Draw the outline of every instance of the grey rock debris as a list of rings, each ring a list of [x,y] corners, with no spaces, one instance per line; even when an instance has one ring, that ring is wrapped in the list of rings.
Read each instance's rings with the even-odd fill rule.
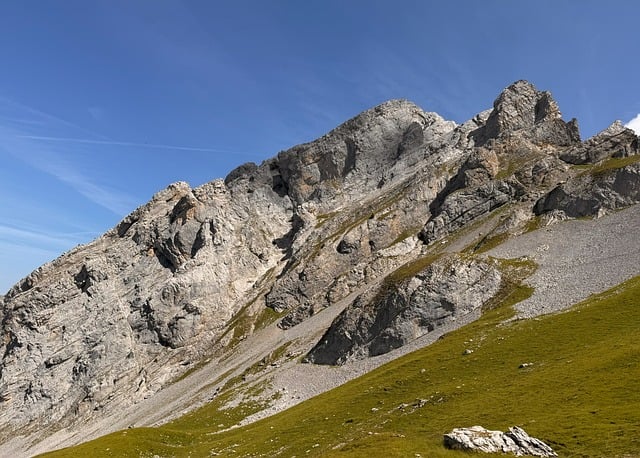
[[[552,448],[540,440],[530,436],[521,428],[516,426],[510,427],[507,432],[488,430],[480,426],[474,426],[467,428],[455,428],[451,432],[444,435],[444,446],[450,449],[488,453],[509,454],[517,456],[556,457],[557,455]]]

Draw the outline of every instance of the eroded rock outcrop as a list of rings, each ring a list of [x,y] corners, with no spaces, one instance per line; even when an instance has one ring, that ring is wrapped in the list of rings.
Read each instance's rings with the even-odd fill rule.
[[[567,123],[563,121],[557,104],[548,92],[542,92],[526,81],[518,81],[504,90],[494,103],[494,107],[482,125],[468,134],[476,146],[469,149],[469,153],[457,172],[430,205],[430,217],[420,234],[421,240],[428,244],[440,239],[481,217],[508,203],[530,199],[557,182],[558,177],[565,177],[567,168],[557,156],[557,152],[580,142],[576,120]]]
[[[363,113],[323,138],[327,143],[304,145],[278,156],[278,161],[284,161],[287,180],[295,189],[294,200],[301,201],[297,213],[300,223],[290,238],[288,264],[266,297],[267,305],[278,311],[290,311],[280,325],[286,328],[296,324],[348,294],[350,290],[347,284],[354,286],[376,276],[392,262],[380,251],[393,244],[410,227],[414,233],[418,231],[414,215],[432,199],[442,183],[429,169],[435,164],[457,153],[438,148],[443,137],[455,137],[459,128],[435,114],[424,112],[406,101],[393,101]],[[348,158],[351,165],[345,169],[342,158]],[[336,173],[317,172],[328,168]],[[327,158],[327,148],[333,151]]]
[[[529,436],[523,429],[516,426],[512,427],[506,432],[492,430],[488,430],[480,426],[473,426],[468,428],[456,428],[451,432],[444,435],[444,443],[445,447],[456,450],[461,450],[473,452],[478,452],[502,454],[512,454],[517,456],[558,457],[551,447],[539,439]]]
[[[569,178],[566,182],[560,184],[537,202],[535,209],[536,214],[556,213],[561,212],[564,216],[571,217],[600,216],[609,211],[640,203],[640,156],[637,162],[617,168],[614,161],[610,169],[606,163],[601,166]]]
[[[432,263],[413,275],[401,270],[391,277],[373,296],[365,294],[359,297],[337,317],[325,335],[306,357],[306,361],[321,364],[342,364],[348,360],[387,353],[451,321],[479,309],[498,292],[501,282],[501,275],[498,269],[491,264],[474,260],[467,261],[454,258],[445,258]],[[400,279],[399,275],[408,275],[408,278]]]
[[[133,212],[114,229],[90,244],[77,248],[35,271],[8,292],[3,305],[0,386],[0,423],[3,437],[18,429],[49,425],[64,426],[101,411],[125,406],[151,395],[183,371],[182,360],[196,359],[213,345],[225,326],[247,297],[256,294],[251,288],[270,269],[277,265],[282,252],[270,242],[289,231],[292,208],[289,200],[268,189],[259,194],[234,199],[221,180],[193,189],[184,183],[177,183],[158,193],[149,203]],[[262,231],[255,231],[247,221],[265,221]]]
[[[576,119],[567,123],[563,121],[558,105],[549,92],[537,90],[531,83],[522,80],[514,83],[505,89],[494,102],[492,111],[485,124],[472,134],[477,145],[484,145],[491,141],[499,140],[514,135],[518,135],[538,143],[547,143],[560,146],[568,146],[579,142],[580,138]]]
[[[640,143],[634,131],[623,126],[619,121],[615,121],[611,126],[584,142],[574,146],[561,153],[560,158],[564,161],[573,164],[592,164],[613,157],[625,157],[640,154]]]

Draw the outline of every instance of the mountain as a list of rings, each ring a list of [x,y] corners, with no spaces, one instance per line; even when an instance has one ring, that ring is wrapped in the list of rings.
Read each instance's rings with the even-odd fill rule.
[[[459,126],[402,99],[386,102],[351,119],[316,141],[294,147],[258,165],[248,162],[225,177],[192,189],[185,183],[173,183],[94,242],[76,248],[40,268],[11,288],[2,299],[0,370],[0,450],[21,456],[77,443],[117,429],[167,422],[218,397],[231,403],[254,398],[255,406],[233,422],[248,422],[287,407],[363,373],[479,318],[483,312],[500,305],[528,276],[536,291],[515,306],[522,318],[557,311],[640,274],[632,228],[637,227],[639,213],[619,210],[640,203],[640,138],[617,122],[592,138],[581,142],[576,119],[565,123],[552,95],[520,80],[503,90],[490,109]],[[557,263],[576,277],[559,282],[550,275]],[[586,232],[565,222],[575,218],[596,218]],[[596,246],[574,250],[580,230]],[[527,250],[527,236],[539,241],[551,230],[556,237]],[[327,365],[338,365],[326,379]],[[615,266],[606,264],[615,255]]]

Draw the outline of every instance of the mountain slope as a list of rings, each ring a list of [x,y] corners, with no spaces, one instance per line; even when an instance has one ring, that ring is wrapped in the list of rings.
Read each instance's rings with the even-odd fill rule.
[[[207,407],[157,429],[133,429],[112,434],[81,446],[46,456],[224,456],[416,456],[468,456],[468,453],[445,450],[442,444],[442,434],[457,426],[479,423],[495,429],[517,424],[549,443],[563,457],[635,457],[640,446],[640,397],[633,383],[640,375],[639,318],[640,276],[611,291],[594,297],[564,313],[533,320],[503,322],[513,314],[507,302],[476,322],[448,335],[437,343],[394,361],[349,383],[266,420],[241,428],[215,434],[216,424],[227,420],[223,411]],[[509,303],[521,299],[528,291],[516,288]]]
[[[249,420],[283,408],[332,387],[473,320],[491,303],[496,302],[510,279],[482,252],[533,229],[572,217],[600,216],[640,202],[640,169],[638,136],[616,124],[587,142],[580,142],[576,121],[564,122],[552,96],[521,80],[508,87],[495,101],[492,109],[459,126],[406,101],[391,101],[362,113],[316,141],[287,150],[260,165],[244,164],[226,177],[193,189],[184,183],[172,184],[95,242],[77,248],[35,271],[6,294],[2,302],[0,364],[0,451],[25,454],[85,440],[118,428],[165,422],[218,396],[234,404],[252,404],[233,421]],[[313,375],[322,368],[298,370],[297,357],[305,355],[309,361],[346,364],[342,375],[324,380]],[[278,380],[308,372],[309,389],[298,384],[301,393],[278,392]],[[599,286],[597,292],[639,273],[633,261]],[[527,308],[523,315],[534,315],[571,304],[552,301],[547,309]],[[609,252],[605,249],[585,254],[581,261],[594,263]],[[623,213],[629,222],[636,223],[635,213]]]

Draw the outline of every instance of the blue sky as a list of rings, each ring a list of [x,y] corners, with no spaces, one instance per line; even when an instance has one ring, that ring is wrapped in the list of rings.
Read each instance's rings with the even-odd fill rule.
[[[94,239],[171,182],[183,180],[195,186],[225,175],[236,166],[247,161],[259,162],[295,144],[312,140],[365,109],[391,98],[405,98],[460,123],[489,107],[500,91],[515,80],[526,79],[553,93],[567,119],[578,117],[583,139],[608,126],[614,119],[640,124],[638,33],[640,2],[625,0],[483,1],[293,1],[185,1],[11,0],[0,3],[0,211],[0,294],[32,270],[78,244]]]

